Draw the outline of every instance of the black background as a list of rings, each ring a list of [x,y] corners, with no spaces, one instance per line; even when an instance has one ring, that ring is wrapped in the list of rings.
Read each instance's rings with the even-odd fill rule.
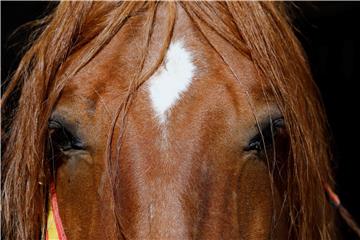
[[[360,25],[360,2],[298,2],[290,4],[296,6],[293,12],[295,13],[294,24],[298,30],[297,34],[301,41],[308,56],[313,74],[323,96],[332,132],[332,140],[334,156],[333,167],[336,180],[336,189],[344,206],[348,209],[358,223],[360,223],[360,143],[359,138],[360,134],[359,99],[360,94],[358,84],[360,77],[360,45],[359,37]],[[15,68],[21,56],[21,50],[29,32],[19,33],[9,39],[10,34],[21,25],[31,20],[37,19],[49,12],[49,2],[7,2],[1,1],[1,55],[2,65],[1,77],[3,81]],[[354,234],[347,227],[342,220],[338,220],[343,239],[356,239]],[[51,6],[57,5],[53,2]]]

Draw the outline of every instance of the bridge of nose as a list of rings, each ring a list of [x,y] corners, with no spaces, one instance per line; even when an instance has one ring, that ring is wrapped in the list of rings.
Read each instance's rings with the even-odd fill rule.
[[[128,183],[127,189],[122,193],[132,195],[127,197],[131,201],[136,202],[138,206],[136,210],[130,210],[132,204],[123,203],[126,212],[133,213],[130,220],[136,239],[187,239],[189,232],[183,201],[183,197],[189,184],[189,176],[191,172],[189,162],[183,160],[186,158],[191,160],[191,144],[187,144],[188,137],[178,133],[179,129],[188,127],[180,124],[193,122],[186,113],[172,115],[191,88],[196,72],[193,55],[186,47],[184,41],[173,41],[170,45],[164,63],[148,81],[139,93],[131,109],[130,108],[126,137],[124,143],[122,165],[123,169],[123,181]],[[179,121],[178,117],[188,118]]]

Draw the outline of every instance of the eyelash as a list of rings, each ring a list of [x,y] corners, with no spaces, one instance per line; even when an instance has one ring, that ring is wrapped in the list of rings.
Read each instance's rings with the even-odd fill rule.
[[[284,120],[283,118],[280,118],[273,120],[264,127],[261,130],[256,136],[251,139],[248,145],[245,149],[245,151],[255,151],[259,153],[263,151],[266,147],[273,145],[273,141],[277,134],[280,129],[284,128]]]
[[[64,152],[66,151],[73,150],[82,150],[85,148],[82,142],[67,129],[60,123],[56,121],[49,121],[49,128],[51,144],[55,147]]]

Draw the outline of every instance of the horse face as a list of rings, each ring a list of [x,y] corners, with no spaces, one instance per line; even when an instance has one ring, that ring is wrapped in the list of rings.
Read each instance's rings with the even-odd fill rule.
[[[126,115],[126,119],[122,125],[120,117],[116,120],[112,138],[110,133],[119,108],[126,98],[142,54],[139,44],[143,40],[144,16],[136,16],[130,19],[109,44],[66,85],[50,120],[50,124],[56,156],[56,184],[60,213],[68,239],[111,239],[117,236],[116,214],[119,218],[123,237],[131,239],[181,239],[192,238],[215,239],[264,239],[285,237],[283,230],[285,225],[280,213],[281,203],[281,186],[271,183],[277,178],[272,175],[274,163],[273,154],[275,148],[279,157],[283,148],[274,142],[285,138],[281,115],[270,92],[256,73],[253,63],[220,37],[208,31],[209,37],[221,52],[221,57],[204,39],[182,10],[178,9],[179,16],[175,25],[174,34],[163,63],[149,79],[137,89]],[[155,62],[160,48],[166,14],[159,9],[147,60],[144,65],[144,72]],[[109,176],[112,171],[117,172],[117,181],[113,182]],[[112,154],[108,163],[109,148]],[[112,194],[114,186],[117,194]],[[76,61],[76,56],[70,61]]]

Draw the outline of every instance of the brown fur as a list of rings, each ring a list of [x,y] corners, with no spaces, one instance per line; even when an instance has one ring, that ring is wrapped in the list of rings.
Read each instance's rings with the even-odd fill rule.
[[[91,238],[160,239],[168,238],[243,239],[332,239],[334,231],[332,212],[326,201],[322,183],[332,181],[329,166],[329,153],[326,138],[325,116],[303,52],[291,29],[281,4],[273,2],[183,2],[179,3],[135,2],[62,2],[45,21],[43,31],[24,56],[2,100],[2,109],[6,112],[7,99],[16,88],[21,88],[21,97],[10,129],[5,136],[6,143],[2,163],[2,234],[7,239],[37,239],[43,236],[47,213],[48,189],[52,177],[56,178],[60,212],[69,239]],[[171,113],[167,129],[168,143],[164,145],[161,131],[152,115],[146,90],[146,81],[161,65],[169,45],[175,39],[184,39],[188,48],[196,54],[195,64],[199,70],[191,87]],[[53,175],[47,151],[48,119],[58,114],[75,127],[89,148],[81,153],[69,153],[62,157],[63,162]],[[243,147],[256,131],[256,124],[280,111],[286,122],[286,134],[275,147],[276,153],[270,150],[266,156],[260,157],[244,152]]]

